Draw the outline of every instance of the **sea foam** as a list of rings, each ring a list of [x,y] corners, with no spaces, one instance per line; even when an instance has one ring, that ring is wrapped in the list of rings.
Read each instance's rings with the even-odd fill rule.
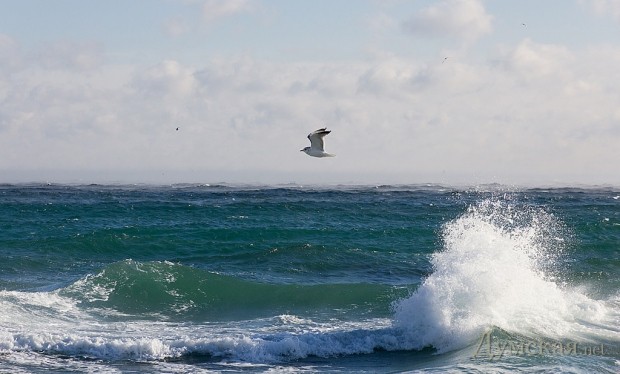
[[[559,262],[564,253],[568,234],[558,219],[542,209],[518,206],[508,201],[486,200],[469,208],[467,212],[445,224],[442,231],[443,247],[432,256],[433,271],[410,296],[394,302],[394,318],[373,318],[349,321],[333,320],[314,321],[312,316],[282,315],[244,320],[194,323],[156,321],[101,312],[108,309],[109,289],[90,288],[101,284],[89,278],[65,289],[51,292],[0,291],[0,351],[22,354],[33,352],[89,357],[100,359],[149,361],[193,355],[199,355],[258,363],[300,359],[310,356],[323,357],[433,347],[440,353],[474,345],[490,329],[496,328],[527,336],[584,341],[618,341],[620,299],[615,296],[608,300],[594,300],[582,291],[561,282]],[[178,265],[167,263],[150,263],[151,268],[160,271],[186,271]],[[108,269],[106,274],[117,268],[123,271],[136,266],[134,262],[126,261]],[[108,279],[100,275],[97,280]]]
[[[443,229],[444,248],[432,256],[433,272],[411,296],[395,303],[394,326],[407,331],[411,347],[431,346],[442,352],[458,349],[470,344],[492,328],[498,328],[527,336],[542,336],[553,339],[570,339],[586,341],[618,338],[612,327],[618,322],[618,313],[604,301],[594,300],[575,289],[558,281],[558,262],[564,250],[565,237],[569,235],[555,216],[538,208],[520,207],[508,201],[486,200],[469,208],[465,214],[447,223]]]

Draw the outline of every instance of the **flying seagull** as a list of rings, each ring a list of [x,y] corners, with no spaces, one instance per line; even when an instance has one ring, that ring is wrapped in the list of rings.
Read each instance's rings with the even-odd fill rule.
[[[323,138],[330,133],[326,128],[322,128],[311,133],[307,137],[311,143],[311,147],[306,147],[300,151],[304,151],[307,155],[315,157],[334,157],[335,155],[324,152],[324,142]]]

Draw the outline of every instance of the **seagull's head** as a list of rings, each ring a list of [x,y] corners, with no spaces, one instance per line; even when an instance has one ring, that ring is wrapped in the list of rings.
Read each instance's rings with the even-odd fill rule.
[[[310,151],[311,147],[306,147],[303,149],[299,151],[307,153]]]

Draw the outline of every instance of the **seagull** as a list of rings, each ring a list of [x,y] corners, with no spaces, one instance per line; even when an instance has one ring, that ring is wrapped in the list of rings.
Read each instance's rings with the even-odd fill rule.
[[[311,133],[307,136],[311,143],[311,147],[306,147],[300,151],[304,151],[307,155],[315,157],[335,157],[335,155],[324,152],[324,142],[323,138],[330,133],[326,128],[322,128],[315,131]]]

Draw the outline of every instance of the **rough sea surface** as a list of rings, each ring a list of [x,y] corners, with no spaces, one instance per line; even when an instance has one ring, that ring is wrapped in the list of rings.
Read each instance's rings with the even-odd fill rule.
[[[465,189],[433,185],[336,187],[196,185],[151,186],[0,184],[0,373],[89,372],[195,372],[320,372],[324,373],[487,372],[617,373],[620,369],[620,188],[610,187],[527,189],[493,185]]]

